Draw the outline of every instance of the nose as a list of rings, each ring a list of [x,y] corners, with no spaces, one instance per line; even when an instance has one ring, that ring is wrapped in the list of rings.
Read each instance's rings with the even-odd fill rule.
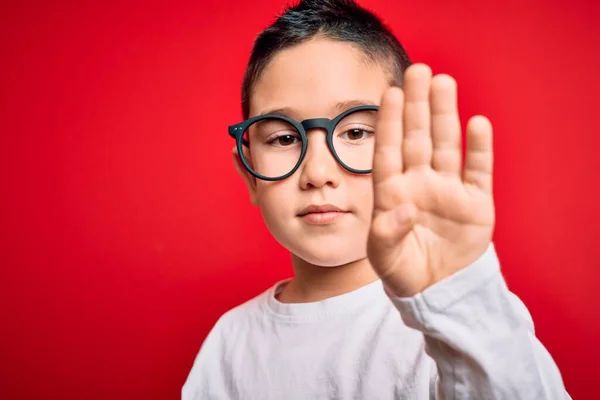
[[[326,131],[322,129],[314,129],[307,132],[308,142],[307,152],[301,166],[300,185],[302,189],[319,188],[329,185],[335,188],[339,186],[341,178],[341,167],[334,158],[329,149],[326,142]]]

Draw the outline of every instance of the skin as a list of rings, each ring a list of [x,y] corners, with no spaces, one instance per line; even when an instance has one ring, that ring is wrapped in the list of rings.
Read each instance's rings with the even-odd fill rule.
[[[389,86],[387,74],[379,64],[366,62],[361,53],[349,44],[318,38],[282,51],[275,56],[256,83],[251,97],[250,116],[285,107],[288,116],[298,120],[322,117],[332,118],[344,110],[334,107],[340,102],[358,100],[380,106],[375,131],[374,173],[366,175],[350,174],[337,163],[327,148],[324,130],[309,131],[308,153],[295,174],[283,181],[267,182],[252,177],[241,165],[235,147],[232,152],[236,169],[247,185],[252,203],[259,207],[270,231],[276,239],[291,252],[295,275],[277,298],[283,302],[304,302],[317,301],[351,291],[381,278],[390,296],[412,296],[448,276],[468,266],[483,254],[491,241],[494,223],[494,209],[492,193],[492,127],[485,117],[473,117],[467,125],[467,152],[465,168],[461,167],[461,126],[458,118],[455,81],[447,75],[432,77],[431,68],[417,63],[406,70],[404,90]],[[312,204],[332,204],[348,212],[329,225],[311,225],[297,215],[301,209]]]

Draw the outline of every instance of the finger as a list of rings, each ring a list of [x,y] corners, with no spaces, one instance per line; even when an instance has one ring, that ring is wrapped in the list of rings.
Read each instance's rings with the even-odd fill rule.
[[[430,117],[429,94],[432,73],[430,68],[423,64],[414,64],[408,68],[405,74],[404,88],[405,96],[404,121],[404,135],[403,150],[404,170],[411,168],[431,164],[432,149],[430,129]]]
[[[461,165],[461,129],[457,103],[457,88],[456,81],[448,75],[441,74],[436,76],[432,79],[430,97],[431,108],[432,140],[433,151],[432,156],[432,166],[437,171],[451,174],[460,175]]]
[[[493,141],[492,126],[490,122],[486,117],[480,116],[475,116],[470,119],[467,125],[467,143],[466,160],[463,175],[463,182],[473,184],[485,192],[490,194],[492,193],[493,151]]]
[[[402,173],[403,168],[402,163],[402,155],[401,151],[403,130],[402,120],[404,97],[402,90],[397,87],[391,87],[384,92],[377,115],[374,154],[372,176],[375,185],[384,181],[393,174]]]

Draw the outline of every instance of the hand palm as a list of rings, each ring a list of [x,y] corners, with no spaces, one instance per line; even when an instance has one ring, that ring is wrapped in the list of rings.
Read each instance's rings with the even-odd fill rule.
[[[394,295],[410,296],[472,263],[484,252],[491,239],[494,223],[494,208],[491,188],[492,170],[491,126],[485,117],[474,117],[467,126],[468,146],[464,171],[461,163],[460,124],[456,107],[456,85],[450,77],[438,76],[432,80],[429,68],[422,65],[414,65],[406,72],[404,93],[395,87],[384,94],[379,114],[373,174],[374,188],[374,213],[368,245],[368,253],[371,264]]]

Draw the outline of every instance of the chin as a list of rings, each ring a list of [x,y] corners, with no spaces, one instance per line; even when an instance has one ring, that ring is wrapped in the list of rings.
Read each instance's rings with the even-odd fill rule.
[[[308,231],[299,227],[286,227],[267,224],[273,237],[284,247],[295,256],[310,264],[322,267],[335,267],[344,265],[367,258],[366,247],[368,230],[359,225],[344,226],[322,231]]]
[[[356,247],[344,246],[344,248],[337,248],[324,245],[321,245],[317,248],[308,248],[305,246],[300,246],[293,248],[288,248],[295,256],[300,258],[306,262],[316,266],[329,268],[341,266],[366,258],[366,249],[362,254],[356,252]]]

